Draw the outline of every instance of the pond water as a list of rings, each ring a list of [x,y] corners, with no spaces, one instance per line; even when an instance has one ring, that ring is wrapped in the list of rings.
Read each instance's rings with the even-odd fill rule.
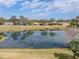
[[[4,41],[0,42],[0,48],[63,48],[67,47],[67,44],[70,40],[71,42],[71,39],[69,35],[67,35],[69,34],[64,31],[23,31],[21,32],[4,32],[0,33],[3,34],[6,38],[5,37]]]

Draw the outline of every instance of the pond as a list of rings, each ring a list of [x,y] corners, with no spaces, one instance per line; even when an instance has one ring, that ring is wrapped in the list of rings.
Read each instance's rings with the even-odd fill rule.
[[[67,44],[70,40],[71,42],[71,39],[69,35],[67,35],[69,34],[64,31],[22,31],[20,32],[1,32],[1,34],[3,34],[6,38],[1,42],[0,43],[0,48],[66,48],[67,46]]]

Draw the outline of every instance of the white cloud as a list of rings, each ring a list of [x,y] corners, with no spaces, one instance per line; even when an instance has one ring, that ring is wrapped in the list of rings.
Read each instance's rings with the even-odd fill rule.
[[[33,0],[33,3],[39,2],[39,0]]]
[[[22,4],[23,8],[21,9],[30,9],[35,12],[36,9],[36,13],[38,10],[38,12],[42,11],[46,11],[46,12],[50,11],[55,12],[60,12],[64,13],[71,12],[71,11],[78,10],[79,8],[78,4],[79,6],[79,0],[52,0],[48,2],[40,0],[34,0],[32,1],[26,1],[23,3]]]
[[[66,1],[62,0],[56,0],[55,2],[54,0],[53,8],[57,8],[57,10],[64,12],[70,12],[76,10],[74,9],[79,9],[78,4],[79,6],[79,0],[64,0]]]
[[[5,6],[9,7],[15,4],[16,4],[16,0],[0,0],[0,4],[1,6]]]
[[[39,2],[39,0],[33,0],[32,2],[30,1],[26,1],[23,3],[22,4],[23,8],[27,8],[34,9],[41,7],[44,3],[45,5],[45,2]]]
[[[3,6],[10,7],[18,3],[17,1],[21,2],[18,4],[21,4],[20,7],[23,7],[19,9],[22,10],[28,9],[32,11],[32,14],[36,14],[36,16],[47,16],[53,13],[63,13],[76,12],[78,11],[79,13],[79,0],[52,0],[50,1],[48,0],[48,2],[45,0],[31,0],[33,1],[27,0],[0,0],[0,7]]]

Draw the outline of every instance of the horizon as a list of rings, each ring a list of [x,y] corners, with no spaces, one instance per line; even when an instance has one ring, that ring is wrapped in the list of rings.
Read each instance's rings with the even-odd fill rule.
[[[71,19],[76,18],[74,17],[79,15],[79,13],[78,15],[79,9],[78,4],[79,6],[79,0],[72,0],[74,1],[70,0],[0,0],[0,16],[4,18],[9,18],[13,15],[16,15],[14,16],[19,17],[21,15],[26,17],[30,19],[49,19],[53,18],[58,19]]]
[[[32,20],[52,20],[50,19],[59,20],[70,20],[75,19],[75,17],[67,19],[65,18],[53,18],[55,17],[51,18],[45,18],[47,19],[43,18],[43,19],[38,18],[40,19],[33,18],[29,18],[25,16],[24,17],[29,19]],[[9,20],[12,16],[16,16],[17,19],[20,19],[20,16],[22,16],[22,15],[18,16],[14,15],[11,16],[6,18],[7,17],[0,17],[1,18],[6,19],[4,20]]]

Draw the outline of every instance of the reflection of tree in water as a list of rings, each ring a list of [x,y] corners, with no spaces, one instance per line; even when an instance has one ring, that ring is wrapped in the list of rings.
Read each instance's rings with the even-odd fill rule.
[[[46,31],[44,31],[40,34],[43,36],[47,36],[48,34],[48,32]]]
[[[20,37],[22,37],[19,39],[24,40],[29,37],[29,36],[33,34],[33,32],[31,31],[24,31],[20,32],[13,32],[11,36],[14,40],[17,40],[19,36]]]
[[[0,35],[3,35],[3,32],[0,32]]]
[[[24,31],[23,36],[22,34],[21,40],[25,40],[26,39],[33,34],[33,31]]]
[[[44,31],[40,34],[43,36],[48,36],[52,37],[55,36],[55,33],[53,32]]]
[[[11,37],[15,40],[19,39],[18,38],[19,35],[20,37],[20,32],[13,32],[11,35]]]
[[[52,32],[48,34],[51,36],[55,36],[55,34],[56,33]]]
[[[4,32],[0,32],[0,35],[6,36]]]

